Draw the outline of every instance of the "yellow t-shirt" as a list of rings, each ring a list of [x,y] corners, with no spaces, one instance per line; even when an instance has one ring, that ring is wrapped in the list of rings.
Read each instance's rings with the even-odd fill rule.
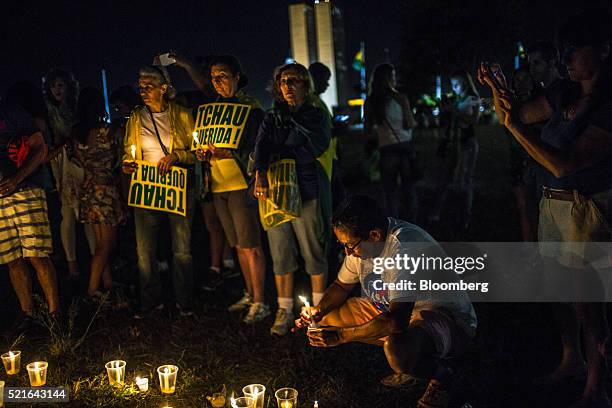
[[[216,160],[214,158],[211,162],[211,168],[212,184],[211,189],[213,193],[217,193],[240,190],[248,187],[247,183],[236,161],[232,158],[231,158]]]

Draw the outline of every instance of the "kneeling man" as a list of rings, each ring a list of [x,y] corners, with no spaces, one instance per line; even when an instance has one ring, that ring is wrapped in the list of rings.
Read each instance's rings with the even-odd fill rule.
[[[443,364],[442,359],[458,354],[465,350],[474,336],[477,322],[475,312],[467,295],[460,291],[433,294],[418,290],[419,271],[410,271],[410,263],[398,264],[394,261],[405,259],[405,255],[412,257],[446,257],[444,251],[430,235],[417,226],[397,219],[384,217],[376,201],[366,196],[355,196],[342,203],[333,218],[333,229],[338,240],[344,247],[346,256],[337,278],[326,291],[320,303],[306,311],[305,307],[295,325],[299,328],[318,324],[318,329],[308,328],[309,344],[318,347],[332,347],[341,344],[356,341],[384,346],[385,355],[397,378],[411,376],[429,381],[427,389],[416,405],[420,408],[447,407],[449,398],[449,387],[453,376],[451,370]],[[361,285],[363,297],[348,297],[357,283]],[[413,281],[417,284],[409,289],[408,281]],[[430,270],[429,275],[439,273]]]

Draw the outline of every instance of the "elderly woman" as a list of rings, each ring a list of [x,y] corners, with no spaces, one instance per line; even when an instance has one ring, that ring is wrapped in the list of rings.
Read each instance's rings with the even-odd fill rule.
[[[138,164],[132,160],[131,146],[136,145],[135,159],[156,163],[161,175],[167,174],[174,165],[191,166],[195,163],[195,156],[190,152],[194,122],[190,112],[172,101],[173,89],[165,71],[157,66],[147,66],[140,69],[138,85],[145,106],[135,109],[128,121],[124,141],[123,172],[129,175],[138,169]],[[163,309],[162,288],[156,261],[159,225],[167,217],[171,233],[173,260],[171,269],[177,306],[182,316],[191,316],[193,299],[193,267],[190,247],[191,239],[191,221],[193,213],[193,194],[188,184],[186,216],[139,208],[134,209],[141,297],[140,312],[133,317],[142,319],[148,311]]]
[[[585,363],[580,344],[580,326],[584,333],[587,379],[581,400],[573,406],[580,407],[612,407],[605,389],[606,359],[610,354],[609,332],[604,303],[597,303],[593,297],[598,288],[591,286],[589,293],[578,291],[594,275],[590,262],[587,242],[607,242],[611,241],[612,173],[612,69],[610,54],[610,16],[606,13],[595,13],[591,11],[570,19],[558,32],[564,48],[563,57],[570,79],[543,96],[521,105],[511,98],[501,76],[492,71],[485,63],[481,65],[478,78],[492,88],[499,119],[533,159],[547,170],[540,207],[538,234],[541,245],[540,250],[543,256],[554,261],[556,275],[563,271],[575,281],[572,286],[577,292],[570,294],[573,301],[583,298],[583,302],[557,304],[555,314],[562,333],[563,354],[559,367],[551,374],[536,382],[554,384],[585,373]],[[548,120],[538,137],[537,131],[526,125]]]
[[[327,268],[326,249],[331,233],[331,189],[329,180],[319,158],[326,150],[330,143],[331,126],[329,114],[317,103],[313,85],[308,70],[300,64],[288,64],[278,69],[273,79],[274,108],[266,116],[260,128],[255,148],[255,167],[256,172],[255,193],[257,199],[266,200],[268,191],[267,170],[273,159],[295,159],[297,175],[302,204],[301,214],[298,218],[270,228],[267,233],[272,255],[279,307],[271,333],[277,335],[285,335],[293,324],[293,273],[298,270],[298,252],[303,257],[306,271],[311,277],[314,305],[318,304],[326,287]]]
[[[209,65],[212,83],[219,97],[216,102],[221,103],[251,105],[241,138],[236,148],[222,148],[208,142],[206,151],[199,148],[196,152],[198,159],[208,163],[210,170],[210,188],[212,192],[214,205],[230,246],[236,249],[245,282],[246,290],[243,298],[229,308],[230,311],[239,311],[248,308],[248,313],[244,319],[244,323],[257,323],[271,314],[269,308],[264,302],[265,257],[262,249],[257,211],[247,205],[247,193],[248,181],[247,166],[249,154],[253,151],[257,131],[263,117],[263,112],[258,101],[246,94],[243,90],[247,82],[246,77],[237,58],[230,55],[214,56]]]

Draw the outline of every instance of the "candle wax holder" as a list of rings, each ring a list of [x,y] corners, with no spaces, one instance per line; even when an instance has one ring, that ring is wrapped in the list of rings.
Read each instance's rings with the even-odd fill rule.
[[[30,385],[34,387],[42,386],[46,384],[46,380],[48,364],[49,363],[42,361],[38,362],[33,362],[27,365],[27,370],[29,375]]]

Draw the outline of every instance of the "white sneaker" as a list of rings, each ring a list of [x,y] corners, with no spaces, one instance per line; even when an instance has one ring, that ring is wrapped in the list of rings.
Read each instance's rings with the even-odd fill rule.
[[[271,314],[269,307],[263,303],[259,302],[257,303],[252,303],[246,316],[243,320],[244,323],[251,324],[259,322],[263,320]]]
[[[228,307],[228,311],[231,312],[238,312],[250,307],[253,303],[253,300],[251,296],[245,291],[243,297],[237,302]]]
[[[271,334],[273,335],[282,336],[286,335],[294,324],[294,316],[292,312],[285,309],[279,308],[277,311],[275,320],[274,324],[271,329]]]

